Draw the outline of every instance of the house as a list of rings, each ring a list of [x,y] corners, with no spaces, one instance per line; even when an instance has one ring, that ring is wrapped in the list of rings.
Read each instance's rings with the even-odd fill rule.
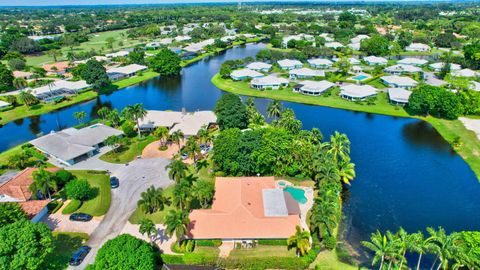
[[[263,74],[253,70],[245,68],[245,69],[234,70],[230,75],[230,77],[234,80],[242,80],[246,79],[263,77],[264,76]]]
[[[60,61],[62,62],[58,62],[50,64],[45,64],[41,67],[47,72],[48,75],[62,75],[66,73],[71,67],[69,62],[67,61]]]
[[[274,177],[217,177],[215,181],[215,193],[211,209],[200,209],[191,211],[189,218],[190,222],[187,235],[190,239],[214,239],[238,241],[260,239],[286,239],[295,233],[296,226],[301,226],[299,203],[294,200],[290,194],[276,187]]]
[[[299,68],[303,67],[303,63],[298,60],[285,59],[277,61],[278,64],[282,70],[289,70],[297,68]]]
[[[0,100],[0,110],[3,109],[8,108],[11,104],[2,100]]]
[[[99,148],[103,146],[106,139],[111,136],[122,136],[123,132],[119,130],[100,124],[96,124],[81,129],[69,128],[56,132],[52,132],[49,134],[30,141],[33,146],[50,158],[65,166],[70,166],[84,159],[92,156],[97,153]]]
[[[33,172],[37,170],[36,168],[27,168],[19,172],[7,172],[0,176],[0,203],[19,203],[21,207],[26,213],[33,223],[37,223],[43,219],[48,213],[47,204],[51,201],[47,199],[39,200],[34,200],[31,195],[34,195],[30,192],[29,187],[33,182]],[[47,168],[45,169],[51,172],[55,172],[59,170],[58,168]]]
[[[225,36],[219,39],[223,42],[228,43],[236,40],[238,38],[234,35],[228,35],[230,36]]]
[[[14,78],[21,78],[27,80],[33,78],[33,73],[31,72],[19,71],[15,70],[14,72],[13,70],[13,74]]]
[[[370,37],[367,35],[362,34],[358,35],[350,40],[351,43],[361,43],[361,41],[365,39],[369,39]]]
[[[196,52],[188,51],[181,54],[181,59],[184,60],[190,60],[196,57],[199,54]]]
[[[198,53],[202,51],[203,51],[204,47],[214,44],[214,39],[209,39],[199,42],[190,44],[183,49],[184,50],[188,52],[193,52]]]
[[[442,62],[437,62],[439,63],[434,63],[429,65],[429,66],[432,70],[436,72],[440,72],[444,65],[444,63]],[[461,66],[457,64],[451,63],[450,66],[450,70],[453,71],[457,70],[461,70]]]
[[[109,53],[105,55],[106,57],[111,59],[112,58],[124,57],[128,56],[128,55],[130,52],[126,50],[122,50],[117,52],[111,53]]]
[[[106,71],[109,78],[114,81],[125,78],[134,76],[139,72],[147,70],[148,68],[147,66],[136,64],[130,64],[130,65],[118,67],[111,68]]]
[[[409,89],[413,88],[417,86],[418,82],[409,77],[404,76],[392,75],[390,76],[384,76],[380,78],[382,82],[383,83],[387,86],[395,88],[402,88]]]
[[[403,105],[402,106],[407,104],[410,96],[412,92],[407,90],[403,88],[389,88],[388,90],[388,94],[390,102],[394,104],[401,105]]]
[[[469,85],[469,87],[471,90],[478,91],[480,92],[480,83],[475,81],[471,81]]]
[[[428,62],[427,60],[416,58],[405,58],[398,61],[397,64],[407,65],[420,66],[426,65]]]
[[[170,134],[177,130],[181,130],[186,137],[197,135],[198,131],[204,126],[209,127],[216,124],[217,118],[215,114],[211,111],[198,111],[190,113],[182,112],[168,111],[148,110],[146,115],[139,123],[141,131],[150,131],[154,130],[158,127],[164,127],[168,128]]]
[[[359,60],[355,58],[351,57],[347,59],[350,64],[355,65],[359,65],[361,64],[360,60]],[[333,62],[337,62],[342,59],[339,58],[333,58],[332,60]]]
[[[334,42],[336,41],[332,42],[328,42],[324,44],[326,45],[323,45],[328,48],[335,49],[343,48],[344,46],[344,45],[338,42]]]
[[[308,68],[300,68],[298,69],[294,69],[289,71],[289,77],[294,80],[297,79],[302,79],[318,77],[325,77],[325,72],[322,70],[315,70]]]
[[[154,41],[154,42],[147,43],[145,46],[145,49],[148,50],[154,50],[159,48],[163,45],[158,41]]]
[[[182,42],[191,40],[191,37],[187,35],[182,35],[184,36],[178,36],[173,39],[177,42]]]
[[[326,42],[333,42],[334,40],[335,39],[331,37],[332,35],[328,33],[323,33],[318,36],[322,37]]]
[[[411,43],[409,46],[405,47],[405,50],[408,51],[423,52],[427,52],[431,50],[431,47],[425,44],[421,43]]]
[[[325,80],[321,80],[323,81],[302,81],[298,84],[293,87],[294,92],[303,93],[301,94],[316,96],[320,95],[324,92],[330,89],[335,86],[335,84]]]
[[[363,60],[369,65],[386,65],[388,61],[388,60],[382,57],[372,56],[368,56],[363,58]]]
[[[340,96],[345,99],[355,101],[360,101],[377,95],[377,90],[375,87],[368,85],[359,85],[352,84],[348,85],[344,85],[340,87]]]
[[[317,58],[315,59],[311,59],[307,60],[307,61],[309,65],[315,68],[321,68],[323,69],[332,67],[333,63],[333,62],[328,59],[325,59]]]
[[[411,65],[406,65],[398,64],[396,65],[390,66],[384,69],[385,72],[394,75],[400,75],[405,73],[410,74],[421,72],[422,70],[421,68]]]
[[[110,63],[111,61],[111,59],[105,56],[94,56],[90,58],[93,59],[97,61],[102,62]]]
[[[465,69],[457,70],[452,71],[451,74],[452,76],[461,77],[480,77],[480,73],[476,71],[466,68]]]
[[[347,47],[353,50],[358,51],[361,49],[361,43],[351,43],[347,45]]]
[[[297,34],[299,35],[294,35],[283,37],[282,42],[282,46],[283,48],[287,48],[288,46],[288,42],[291,40],[297,40],[295,41],[305,40],[311,42],[315,41],[314,40],[314,38],[312,35],[304,34]]]
[[[273,65],[262,62],[253,62],[249,64],[245,67],[252,70],[259,71],[268,72],[271,68],[272,66]]]
[[[423,77],[424,77],[425,84],[438,87],[441,87],[449,84],[449,83],[436,77],[432,72],[425,72]]]
[[[257,89],[278,89],[283,86],[287,86],[290,82],[288,80],[284,78],[278,77],[271,75],[270,75],[258,78],[253,78],[250,84],[252,88]]]
[[[91,86],[84,81],[85,80],[75,81],[58,80],[46,85],[42,86],[31,90],[31,94],[37,98],[41,100],[47,101],[51,101],[59,97],[62,97],[68,95],[76,95],[79,91],[84,90]]]

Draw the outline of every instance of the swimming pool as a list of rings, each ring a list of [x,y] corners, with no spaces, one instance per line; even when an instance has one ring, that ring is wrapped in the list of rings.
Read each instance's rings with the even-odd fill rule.
[[[305,191],[302,189],[297,188],[289,186],[285,188],[284,187],[284,191],[289,192],[296,201],[301,204],[305,204],[307,201],[307,199],[305,195]]]
[[[361,81],[366,79],[370,77],[365,75],[359,74],[361,75],[358,75],[351,78],[354,80]]]

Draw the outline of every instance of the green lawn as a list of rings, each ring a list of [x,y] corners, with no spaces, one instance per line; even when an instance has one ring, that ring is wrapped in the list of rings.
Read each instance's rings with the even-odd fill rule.
[[[310,268],[315,268],[313,267],[317,266],[322,270],[351,270],[364,269],[364,268],[351,265],[341,262],[338,260],[336,255],[334,251],[325,250],[325,251],[320,252],[315,260],[311,265]]]
[[[139,224],[142,219],[147,218],[151,220],[156,224],[161,224],[164,222],[164,218],[168,211],[174,209],[175,209],[175,207],[171,205],[167,206],[161,211],[156,212],[152,214],[146,214],[139,208],[136,209],[129,218],[129,222],[133,224]],[[164,196],[172,198],[173,194],[173,185],[170,186],[164,189]]]
[[[117,87],[118,89],[127,87],[150,79],[156,77],[160,75],[156,72],[149,70],[144,72],[143,71],[142,75],[128,78],[114,82],[113,81],[113,85]]]
[[[93,198],[89,200],[83,202],[82,206],[76,211],[78,212],[86,213],[94,216],[101,216],[107,213],[110,206],[111,198],[111,189],[110,184],[109,177],[106,173],[97,171],[70,171],[79,179],[84,179],[88,181],[92,187],[97,189],[97,195]]]
[[[254,248],[248,249],[235,249],[230,252],[228,259],[237,259],[239,260],[247,258],[266,257],[290,257],[295,258],[297,257],[294,249],[288,249],[287,246],[281,246],[263,245],[259,245]]]
[[[115,151],[111,151],[99,157],[101,160],[112,163],[124,164],[134,160],[136,157],[141,155],[144,148],[149,144],[157,139],[153,136],[148,136],[140,139],[136,138],[129,139],[129,142]]]
[[[88,240],[88,234],[84,233],[62,232],[53,232],[54,244],[54,250],[46,259],[44,265],[41,269],[58,270],[62,269],[66,269],[69,261],[72,255],[82,244]]]

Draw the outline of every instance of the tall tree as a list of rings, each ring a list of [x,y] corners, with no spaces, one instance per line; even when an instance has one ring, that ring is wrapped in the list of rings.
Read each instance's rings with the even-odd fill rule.
[[[153,133],[155,137],[157,137],[160,141],[160,145],[164,146],[167,138],[168,138],[169,134],[169,130],[165,127],[157,127],[154,131]]]
[[[188,213],[185,212],[180,210],[170,210],[167,214],[165,218],[166,231],[167,235],[171,236],[175,235],[177,239],[177,243],[180,247],[180,244],[185,234],[187,234],[188,230],[188,226],[190,222],[189,218],[188,217]]]
[[[215,106],[214,111],[217,117],[217,121],[219,125],[221,130],[230,128],[234,128],[245,129],[248,124],[248,117],[246,107],[242,102],[239,96],[231,93],[227,93],[220,98],[217,102]]]
[[[75,111],[73,115],[74,117],[79,123],[80,124],[82,124],[84,119],[86,118],[86,112],[84,111],[77,111],[76,113]]]
[[[276,100],[272,100],[269,104],[267,108],[267,111],[268,117],[272,117],[276,120],[279,118],[283,110],[283,107],[280,101]]]
[[[89,84],[93,85],[95,88],[99,89],[104,88],[110,85],[112,83],[111,82],[106,72],[106,68],[98,61],[94,59],[92,59],[87,61],[86,66],[81,72],[80,76],[83,79]]]
[[[374,256],[372,262],[372,266],[376,264],[380,261],[379,270],[382,270],[385,262],[385,258],[391,251],[391,246],[389,243],[386,235],[382,235],[378,230],[377,232],[371,235],[370,241],[362,241],[362,245],[374,252]]]
[[[137,204],[143,211],[145,213],[150,214],[160,210],[163,210],[165,206],[170,205],[170,200],[163,193],[163,189],[161,188],[156,188],[152,186],[145,191],[141,193],[141,197]]]
[[[211,182],[203,180],[199,180],[194,182],[192,192],[193,197],[197,200],[198,200],[202,208],[207,208],[210,201],[211,202],[212,201],[214,193],[214,186]]]
[[[154,237],[155,237],[157,233],[157,229],[155,225],[152,220],[148,219],[149,218],[145,218],[140,221],[139,232],[143,235],[147,235],[152,242],[153,238]]]
[[[159,73],[161,77],[162,76],[174,76],[179,75],[182,68],[181,65],[181,60],[179,56],[171,50],[164,48],[158,52],[152,60],[150,60],[149,65],[154,71]]]
[[[33,175],[33,181],[31,185],[30,184],[29,189],[33,194],[40,192],[42,196],[46,196],[46,194],[50,200],[51,196],[51,190],[57,191],[58,186],[55,177],[52,173],[42,168],[39,169],[33,172],[32,177]]]
[[[182,161],[178,159],[174,159],[172,162],[165,167],[168,171],[169,178],[174,181],[178,183],[181,179],[185,177],[188,170],[188,168],[186,164]]]
[[[62,52],[61,51],[56,49],[52,49],[52,50],[47,51],[47,54],[53,58],[54,62],[57,62],[57,58],[62,56]]]
[[[7,90],[12,90],[14,78],[13,73],[10,69],[8,69],[6,65],[2,63],[0,63],[0,92],[9,91]]]
[[[310,248],[310,234],[307,230],[302,229],[297,224],[295,234],[289,237],[287,241],[289,248],[295,248],[296,250],[297,256],[303,256],[307,253]]]
[[[7,202],[5,203],[0,203],[0,228],[4,226],[18,221],[27,220],[28,216],[27,215],[21,207],[19,203]]]
[[[123,109],[122,113],[124,117],[136,123],[138,135],[139,139],[141,137],[140,120],[145,119],[143,118],[147,115],[147,111],[146,111],[141,103],[136,103],[138,104],[130,105],[128,106]]]
[[[180,130],[176,130],[170,135],[170,139],[178,145],[178,146],[180,150],[181,144],[182,140],[183,142],[184,136],[184,135],[182,131]]]

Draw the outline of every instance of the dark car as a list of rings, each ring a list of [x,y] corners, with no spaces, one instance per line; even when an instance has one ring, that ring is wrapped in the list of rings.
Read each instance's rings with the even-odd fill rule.
[[[91,220],[92,218],[92,216],[88,214],[82,213],[75,213],[71,215],[70,215],[69,219],[72,221],[76,221],[87,222]]]
[[[91,248],[87,246],[81,246],[72,256],[69,263],[72,266],[76,266],[80,265],[89,252],[90,252]]]
[[[116,177],[114,176],[110,178],[110,184],[112,189],[120,187],[119,186],[119,179]]]

